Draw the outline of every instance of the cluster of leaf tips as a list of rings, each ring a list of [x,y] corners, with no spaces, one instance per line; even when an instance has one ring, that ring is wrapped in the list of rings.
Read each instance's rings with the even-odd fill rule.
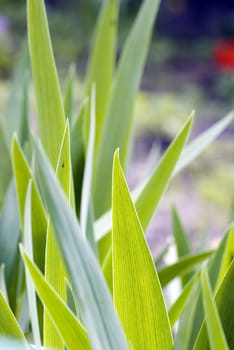
[[[27,0],[28,39],[33,82],[37,105],[39,139],[30,135],[28,118],[29,98],[28,54],[23,55],[17,67],[12,90],[6,110],[0,125],[0,295],[0,349],[65,349],[121,349],[158,350],[175,349],[234,349],[234,320],[234,266],[232,260],[234,252],[234,230],[232,226],[224,236],[218,248],[214,251],[191,253],[191,249],[177,212],[173,210],[173,224],[174,238],[178,253],[178,262],[160,269],[156,267],[159,259],[152,257],[144,233],[170,180],[187,165],[221,133],[233,119],[232,112],[186,146],[192,124],[193,112],[175,138],[150,176],[130,195],[124,174],[128,164],[132,135],[134,100],[138,91],[153,27],[159,4],[159,0],[144,0],[140,8],[121,53],[117,67],[115,60],[118,14],[119,7],[118,0],[104,0],[96,26],[84,87],[78,109],[74,99],[76,82],[74,70],[69,73],[63,99],[61,93],[50,39],[44,0]],[[182,291],[170,308],[166,305],[162,289],[176,277],[181,277]],[[174,327],[179,319],[178,328]]]

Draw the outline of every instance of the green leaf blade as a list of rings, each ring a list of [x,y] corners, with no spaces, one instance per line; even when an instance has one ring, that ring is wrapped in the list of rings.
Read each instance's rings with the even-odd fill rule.
[[[34,82],[39,116],[39,127],[41,139],[52,165],[53,165],[55,168],[65,125],[65,119],[61,94],[56,70],[49,32],[44,1],[42,0],[27,0],[27,17],[31,63]]]
[[[36,146],[37,174],[55,232],[62,256],[68,272],[76,299],[78,303],[79,310],[90,338],[91,344],[95,349],[127,349],[126,341],[119,321],[114,309],[110,295],[101,273],[99,265],[88,244],[81,235],[80,228],[76,218],[73,212],[70,208],[65,196],[59,185],[51,168],[41,148]],[[79,272],[77,275],[77,266],[79,266]]]
[[[113,236],[112,240],[113,258],[113,286],[114,302],[127,336],[129,342],[134,349],[171,349],[172,345],[172,339],[168,316],[161,288],[155,267],[141,227],[122,172],[119,161],[118,153],[116,153],[114,158],[113,177]]]
[[[77,348],[87,350],[85,349],[90,349],[90,346],[87,334],[83,327],[80,323],[68,308],[64,302],[43,276],[40,272],[36,266],[26,253],[22,247],[21,249],[21,253],[26,267],[29,272],[35,286],[38,294],[51,318],[56,326],[57,330],[61,335],[68,348],[72,350],[76,350]]]
[[[212,350],[227,350],[228,346],[225,337],[222,326],[214,299],[213,298],[212,292],[207,272],[206,270],[203,270],[201,275],[202,283],[203,306],[205,311],[205,319],[208,335],[210,345]]]

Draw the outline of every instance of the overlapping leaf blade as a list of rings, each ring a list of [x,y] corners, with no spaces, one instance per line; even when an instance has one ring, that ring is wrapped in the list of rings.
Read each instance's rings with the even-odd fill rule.
[[[119,156],[117,151],[114,158],[113,175],[113,202],[112,206],[113,212],[113,235],[112,239],[113,253],[113,287],[114,303],[124,328],[128,341],[134,349],[171,349],[172,345],[172,336],[167,312],[158,276],[137,215],[136,210],[130,196],[119,161]]]
[[[215,301],[219,314],[222,326],[226,339],[228,345],[231,350],[233,348],[234,340],[233,326],[234,324],[234,296],[233,292],[234,284],[234,262],[232,262],[215,296]],[[209,345],[207,330],[204,323],[203,323],[202,327],[199,333],[198,337],[194,346],[194,350],[205,350],[210,348]]]
[[[225,337],[222,327],[218,312],[212,293],[211,287],[209,281],[208,275],[206,269],[204,269],[201,274],[202,284],[203,305],[204,309],[205,317],[205,321],[211,350],[227,350],[228,346]]]
[[[21,252],[26,266],[35,285],[37,292],[43,303],[47,311],[54,323],[59,333],[70,350],[76,350],[77,348],[85,350],[90,348],[88,337],[86,332],[83,327],[61,298],[46,280],[35,265],[31,260],[24,250],[22,248]]]
[[[20,340],[24,343],[26,343],[24,335],[8,304],[4,297],[2,293],[0,291],[0,316],[1,314],[0,321],[0,334],[6,336],[18,339]]]
[[[106,112],[105,121],[102,132],[100,145],[97,151],[97,159],[96,163],[93,187],[95,214],[97,218],[110,208],[111,200],[111,166],[115,149],[119,147],[121,148],[123,164],[125,165],[128,157],[130,138],[131,133],[134,102],[139,86],[145,62],[155,18],[159,4],[159,0],[145,0],[142,4],[137,17],[130,32],[123,49],[115,78]],[[103,193],[102,198],[98,193]]]
[[[92,345],[94,349],[127,349],[126,341],[117,316],[114,310],[111,298],[96,260],[88,244],[81,235],[79,225],[76,218],[69,205],[41,148],[37,145],[36,150],[37,177],[40,183],[43,194],[55,232],[56,236],[68,273],[70,277],[74,294],[78,303],[79,311],[86,327]],[[79,266],[79,272],[77,275],[77,266]]]

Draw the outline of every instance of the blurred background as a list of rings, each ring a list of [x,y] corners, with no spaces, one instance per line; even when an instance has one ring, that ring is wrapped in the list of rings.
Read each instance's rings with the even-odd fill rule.
[[[130,186],[134,187],[156,163],[182,125],[185,119],[192,110],[196,109],[196,117],[191,139],[220,119],[233,108],[234,94],[234,0],[163,0],[157,20],[139,95],[136,102],[136,125],[131,166],[128,175]],[[158,252],[171,238],[171,206],[176,206],[186,229],[194,243],[194,249],[198,248],[200,240],[205,236],[210,247],[216,246],[233,215],[234,181],[234,127],[232,124],[215,143],[187,169],[174,179],[151,225],[148,237],[153,251]],[[53,46],[62,84],[71,63],[75,63],[79,80],[83,80],[93,30],[101,2],[97,0],[46,0]],[[0,113],[3,109],[14,65],[17,60],[17,56],[26,37],[26,17],[25,0],[0,0]],[[142,1],[138,0],[122,0],[119,27],[118,55],[120,51],[127,33]]]

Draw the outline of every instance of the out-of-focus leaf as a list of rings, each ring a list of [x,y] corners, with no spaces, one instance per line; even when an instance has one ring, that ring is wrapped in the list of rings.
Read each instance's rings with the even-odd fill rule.
[[[191,254],[191,250],[190,243],[188,239],[188,235],[186,233],[178,214],[176,208],[173,208],[172,215],[173,229],[173,233],[176,245],[177,253],[178,257],[181,258],[187,255]],[[192,276],[194,272],[191,272],[181,277],[183,286],[185,286],[185,285]]]
[[[1,314],[0,321],[0,334],[6,336],[7,336],[18,339],[24,342],[25,342],[24,334],[23,333],[9,306],[2,293],[0,291],[0,316]]]
[[[146,229],[152,216],[155,211],[164,192],[171,178],[172,173],[175,166],[178,160],[188,138],[190,131],[193,119],[193,114],[191,114],[181,131],[178,134],[166,152],[158,165],[153,172],[149,179],[135,191],[134,190],[133,196],[136,206],[139,217],[144,230]],[[96,222],[95,227],[95,236],[96,240],[101,239],[111,228],[111,214],[112,213],[108,212]]]
[[[55,176],[41,148],[37,144],[36,149],[36,157],[37,175],[55,232],[58,243],[69,275],[80,313],[90,339],[91,345],[96,349],[127,349],[128,347],[119,321],[113,307],[112,300],[97,262],[88,243],[83,238],[80,231],[80,228],[74,213],[71,209],[63,192],[57,181]],[[77,273],[77,266],[79,266],[79,273]]]
[[[114,82],[112,88],[110,97],[106,111],[105,120],[100,137],[100,144],[97,150],[97,159],[94,173],[93,194],[95,217],[98,217],[110,208],[111,200],[111,166],[115,149],[121,147],[121,157],[124,165],[126,165],[129,151],[129,147],[131,135],[133,114],[134,102],[139,86],[145,62],[155,18],[159,5],[159,0],[145,0],[142,4],[132,28],[129,34],[123,49]]]
[[[72,65],[69,70],[68,76],[67,77],[66,86],[64,94],[64,109],[66,118],[68,118],[72,123],[74,111],[74,102],[75,96],[74,98],[75,92],[75,84],[76,72],[75,67],[76,66]]]
[[[185,309],[180,320],[179,328],[175,338],[174,350],[188,349],[192,349],[189,345],[190,340],[190,336],[192,329],[195,316],[196,308],[199,296],[200,284],[200,283],[194,285]]]
[[[30,179],[32,179],[32,223],[33,245],[33,250],[35,261],[41,270],[44,271],[45,253],[46,236],[47,224],[47,220],[46,216],[41,200],[40,195],[36,186],[33,175],[25,157],[15,137],[13,141],[12,152],[12,156],[14,177],[17,195],[18,204],[20,217],[21,227],[22,233],[24,226],[24,209],[27,189]]]
[[[216,289],[222,281],[225,275],[227,270],[233,259],[234,255],[234,224],[233,224],[230,229],[226,246],[224,254],[222,260],[221,264],[220,269],[219,275],[216,284]]]
[[[57,330],[70,350],[83,349],[90,349],[89,341],[86,332],[84,328],[69,309],[65,303],[52,287],[43,276],[33,262],[22,248],[21,251],[24,262],[36,288],[37,292],[53,322],[55,325]]]
[[[173,175],[177,173],[183,169],[183,168],[189,164],[204,150],[222,133],[233,120],[234,118],[234,112],[230,112],[228,115],[216,123],[211,127],[200,135],[185,148],[180,160],[177,165],[176,167]]]
[[[206,269],[203,269],[201,276],[202,284],[203,305],[204,309],[205,317],[205,322],[209,340],[210,346],[212,350],[225,350],[229,349],[224,334],[218,312],[212,293],[211,287],[209,281],[208,275]]]
[[[0,167],[1,171],[0,182],[0,207],[1,209],[6,193],[6,191],[8,187],[11,177],[12,169],[11,171],[11,166],[10,153],[8,147],[7,141],[6,134],[3,129],[1,121],[0,122]]]
[[[171,245],[169,242],[156,257],[155,259],[154,257],[154,261],[157,268],[160,265],[168,251]]]
[[[200,272],[199,272],[188,282],[181,293],[178,298],[171,307],[168,312],[171,325],[173,327],[175,323],[178,319],[184,308],[190,296],[194,286],[199,280],[200,276]]]
[[[56,241],[51,223],[48,220],[47,240],[46,249],[45,272],[45,276],[48,281],[63,299],[65,300],[66,296],[66,286],[65,281],[66,273],[59,248]],[[74,197],[73,188],[72,173],[70,155],[70,136],[68,123],[67,121],[62,142],[57,163],[56,170],[56,175],[63,189],[66,194],[70,204],[73,209],[74,207]],[[45,311],[44,316],[44,342],[45,346],[59,348],[63,349],[63,345],[61,339],[53,325],[50,318]],[[53,267],[56,266],[56,269]]]
[[[18,244],[20,237],[20,227],[15,188],[13,181],[11,181],[7,192],[5,201],[0,216],[0,264],[5,264],[5,271],[8,294],[10,304],[13,310],[15,310],[16,302],[16,295],[17,291],[16,288],[17,280],[18,274],[17,276],[16,270],[19,266],[18,261]]]
[[[127,338],[129,342],[134,349],[172,349],[172,338],[168,315],[156,269],[148,247],[145,238],[142,228],[129,192],[119,161],[119,154],[117,151],[114,157],[113,174],[113,202],[112,206],[113,212],[112,246],[113,252],[113,287],[114,303],[123,326]]]
[[[22,344],[22,342],[16,340],[11,338],[3,337],[0,336],[0,350],[29,350],[28,346],[26,344]]]
[[[92,83],[95,83],[96,89],[96,122],[95,153],[99,145],[104,122],[106,107],[110,93],[112,78],[115,64],[116,46],[116,41],[119,0],[107,0],[103,2],[102,7],[95,30],[93,48],[90,57],[87,71],[85,92],[86,96],[90,96]],[[89,131],[89,107],[85,124],[86,131],[84,135],[88,135]]]
[[[233,330],[234,320],[234,295],[233,291],[234,287],[234,262],[232,262],[215,296],[215,301],[218,311],[223,330],[224,332],[229,349],[233,349],[234,339],[234,334]],[[207,329],[204,322],[198,336],[198,337],[194,346],[194,350],[206,350],[210,349],[207,331]]]
[[[13,74],[13,80],[10,93],[6,107],[3,117],[3,126],[6,136],[8,151],[10,150],[12,139],[13,134],[16,133],[20,139],[23,145],[24,138],[22,132],[24,127],[27,120],[27,108],[25,109],[27,98],[28,73],[29,67],[29,56],[27,44],[23,44],[22,49],[18,58]],[[26,131],[27,129],[23,130]]]
[[[83,175],[84,170],[85,156],[85,150],[83,136],[83,125],[87,107],[88,105],[88,99],[85,99],[82,104],[79,112],[75,120],[73,125],[71,127],[71,151],[72,169],[74,181],[74,188],[76,201],[76,205],[77,213],[80,214],[80,207],[81,195]]]
[[[207,265],[210,282],[211,286],[213,290],[217,284],[219,273],[220,275],[220,270],[224,254],[227,247],[227,244],[230,233],[229,230],[225,235],[220,244],[212,256],[211,256]],[[202,302],[201,291],[199,288],[198,293],[198,298],[194,299],[193,304],[195,307],[195,314],[192,323],[192,327],[187,332],[186,336],[189,337],[189,341],[185,347],[184,345],[184,350],[188,350],[192,349],[196,340],[197,336],[202,324],[204,318],[203,307]],[[185,313],[190,313],[190,306],[186,305],[185,309]]]
[[[212,251],[208,251],[201,253],[188,256],[181,259],[177,262],[162,269],[158,271],[158,274],[162,287],[166,286],[170,281],[176,277],[177,277],[181,276],[193,268],[197,265],[201,263],[208,258],[215,252],[211,250]]]
[[[44,0],[27,0],[27,12],[28,34],[32,70],[36,96],[38,111],[39,128],[41,139],[47,154],[54,168],[57,163],[58,155],[63,135],[65,124],[65,117],[63,107],[63,103],[60,90],[54,59],[50,38],[45,8]]]
[[[28,273],[26,270],[26,286],[27,290],[28,302],[29,309],[31,322],[33,339],[36,348],[40,349],[41,345],[40,333],[38,317],[37,308],[36,296],[34,286]],[[32,205],[31,201],[32,195],[32,180],[30,180],[27,191],[26,195],[24,215],[24,246],[32,260],[33,258],[33,253],[32,232],[32,216],[31,218]]]

